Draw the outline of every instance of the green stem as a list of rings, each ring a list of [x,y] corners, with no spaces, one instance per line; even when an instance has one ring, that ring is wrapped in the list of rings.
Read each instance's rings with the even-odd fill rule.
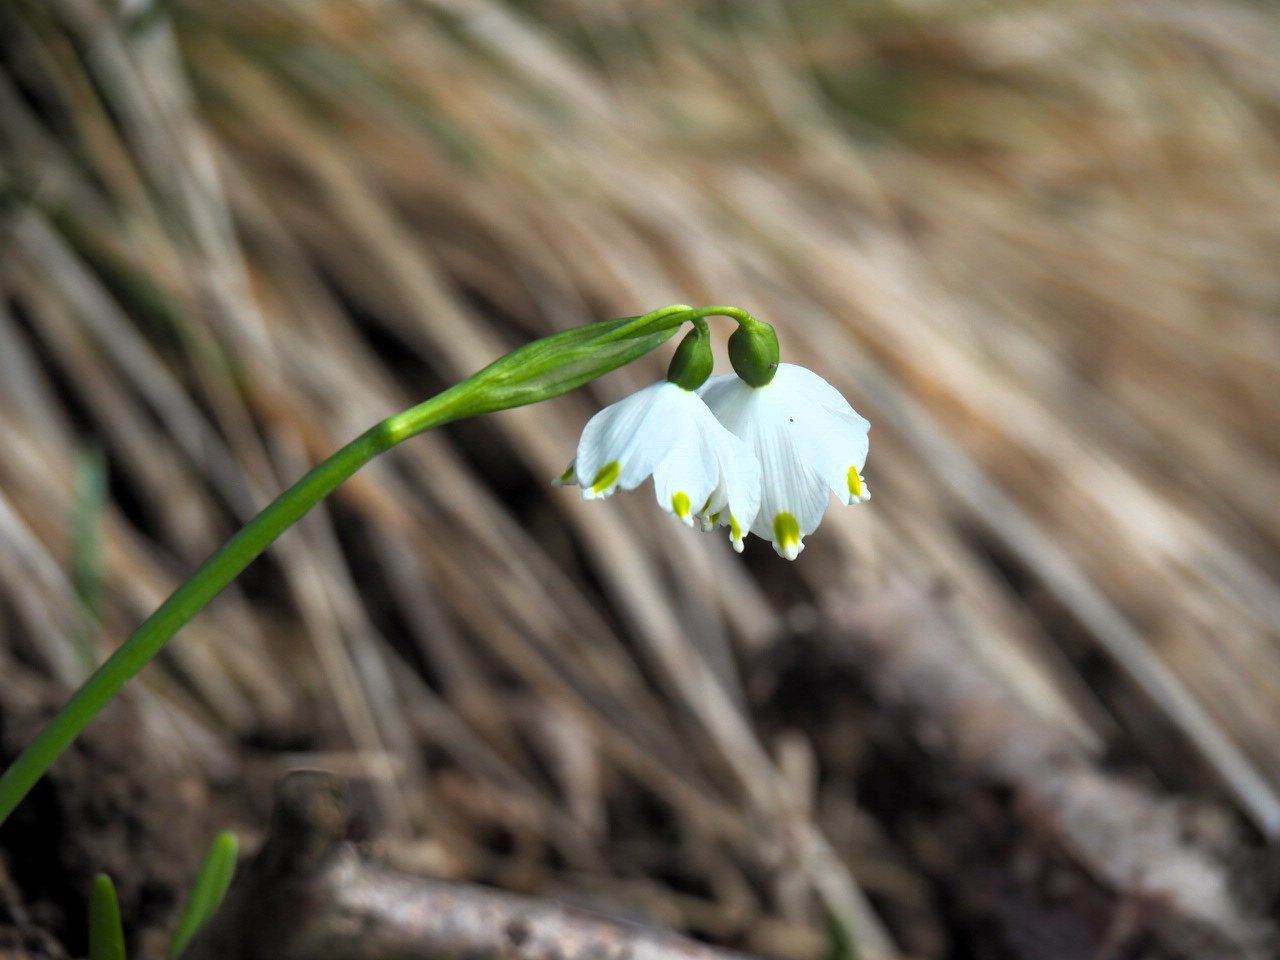
[[[687,322],[714,316],[723,316],[737,321],[741,327],[760,323],[746,311],[736,307],[720,305],[690,309],[681,317]]]
[[[423,431],[465,417],[511,408],[556,397],[638,358],[668,340],[683,323],[716,314],[732,316],[741,324],[755,322],[744,312],[732,307],[693,308],[675,304],[641,316],[600,322],[565,331],[522,346],[456,386],[417,406],[384,420],[322,462],[270,504],[211,557],[153,613],[125,643],[97,669],[0,778],[0,825],[5,821],[41,776],[115,695],[195,615],[288,528],[350,476],[379,454]]]
[[[4,822],[46,770],[117,693],[196,614],[287,529],[361,467],[386,450],[417,433],[468,415],[464,382],[409,410],[379,423],[323,461],[271,503],[215,553],[145,621],[131,637],[87,679],[63,709],[47,725],[0,778],[0,825]]]

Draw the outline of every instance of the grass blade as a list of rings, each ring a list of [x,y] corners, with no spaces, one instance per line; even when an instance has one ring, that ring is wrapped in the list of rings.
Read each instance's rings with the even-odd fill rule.
[[[232,832],[224,831],[215,838],[202,864],[192,888],[190,898],[176,928],[167,956],[169,960],[176,960],[199,930],[219,906],[233,877],[238,850],[238,840]]]
[[[123,932],[117,896],[111,878],[105,874],[99,874],[95,879],[91,895],[89,923],[89,960],[125,960],[126,956]]]
[[[72,578],[74,589],[83,609],[83,627],[77,648],[87,670],[91,671],[97,664],[97,641],[103,613],[103,593],[104,571],[102,529],[106,498],[106,467],[104,454],[99,446],[87,448],[81,455],[77,470],[72,545]]]

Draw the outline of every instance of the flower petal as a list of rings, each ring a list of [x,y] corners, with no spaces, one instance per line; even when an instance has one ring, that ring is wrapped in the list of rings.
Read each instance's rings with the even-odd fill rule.
[[[743,441],[715,422],[720,431],[715,445],[719,474],[718,483],[698,514],[704,530],[709,531],[718,526],[729,526],[730,538],[735,551],[742,552],[744,537],[749,530],[759,510],[761,492],[761,468],[753,452]]]
[[[607,497],[619,489],[632,490],[646,479],[680,439],[682,426],[678,415],[671,415],[671,391],[683,393],[678,386],[663,381],[647,387],[599,412],[588,421],[579,443],[575,465],[584,500]]]
[[[717,484],[719,471],[717,459],[713,450],[703,439],[696,428],[691,428],[685,441],[675,446],[654,471],[654,488],[658,503],[688,526],[694,526],[696,508],[710,497]],[[699,407],[704,407],[694,394],[689,393]]]
[[[783,363],[775,380],[786,390],[788,414],[797,424],[796,448],[799,455],[812,462],[829,487],[844,504],[870,498],[861,474],[868,452],[870,423],[856,412],[838,391],[818,375],[802,367]]]
[[[576,458],[571,461],[563,472],[551,481],[553,486],[579,485],[579,480],[576,473]]]
[[[849,408],[850,417],[824,406],[812,408],[803,419],[796,417],[795,446],[798,454],[812,464],[827,486],[845,505],[870,498],[862,477],[862,469],[865,463],[869,447],[868,434],[869,424]]]
[[[860,474],[867,455],[867,422],[854,411],[834,387],[806,368],[781,363],[772,383],[755,389],[732,376],[713,378],[701,390],[702,397],[725,426],[749,444],[760,462],[762,472],[760,509],[750,531],[773,542],[778,553],[792,560],[803,548],[803,537],[818,527],[829,503],[829,492],[835,492],[845,504],[869,496]]]
[[[598,413],[585,427],[575,459],[555,483],[583,485],[583,498],[607,497],[618,489],[633,489],[651,475],[659,504],[689,526],[699,520],[705,530],[728,525],[734,549],[740,551],[747,531],[772,542],[778,554],[792,560],[804,549],[803,538],[818,527],[834,492],[845,503],[870,497],[861,474],[867,455],[868,425],[827,381],[800,366],[780,364],[772,383],[754,389],[733,375],[711,378],[696,394],[667,381],[654,384]]]
[[[760,509],[750,531],[774,543],[776,551],[792,560],[803,548],[802,538],[818,528],[829,502],[829,491],[827,485],[812,463],[797,455],[792,443],[793,436],[788,418],[767,417],[763,413],[757,418],[753,444],[762,468],[762,491]]]

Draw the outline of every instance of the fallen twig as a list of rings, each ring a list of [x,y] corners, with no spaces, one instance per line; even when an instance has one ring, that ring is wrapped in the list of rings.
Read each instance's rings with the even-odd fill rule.
[[[395,871],[369,858],[343,839],[346,826],[345,790],[341,782],[328,774],[307,771],[292,774],[282,782],[269,837],[256,858],[241,870],[220,910],[184,953],[184,960],[223,958],[298,960],[323,957],[329,960],[498,960],[737,960],[745,955],[700,944],[667,932],[603,918],[547,901],[503,893],[471,884],[433,879]]]

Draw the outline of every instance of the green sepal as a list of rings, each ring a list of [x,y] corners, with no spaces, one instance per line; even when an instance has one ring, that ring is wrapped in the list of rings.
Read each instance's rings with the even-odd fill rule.
[[[752,387],[762,387],[771,382],[777,370],[780,358],[779,344],[773,326],[753,318],[739,321],[739,327],[730,337],[728,343],[730,361],[739,378]]]
[[[99,874],[95,878],[91,893],[89,911],[89,960],[126,960],[125,943],[117,895],[111,878],[105,874]]]
[[[673,356],[668,369],[667,380],[688,391],[695,391],[704,384],[713,370],[714,358],[711,347],[710,332],[705,320],[700,318],[694,321],[694,327],[679,344]]]

